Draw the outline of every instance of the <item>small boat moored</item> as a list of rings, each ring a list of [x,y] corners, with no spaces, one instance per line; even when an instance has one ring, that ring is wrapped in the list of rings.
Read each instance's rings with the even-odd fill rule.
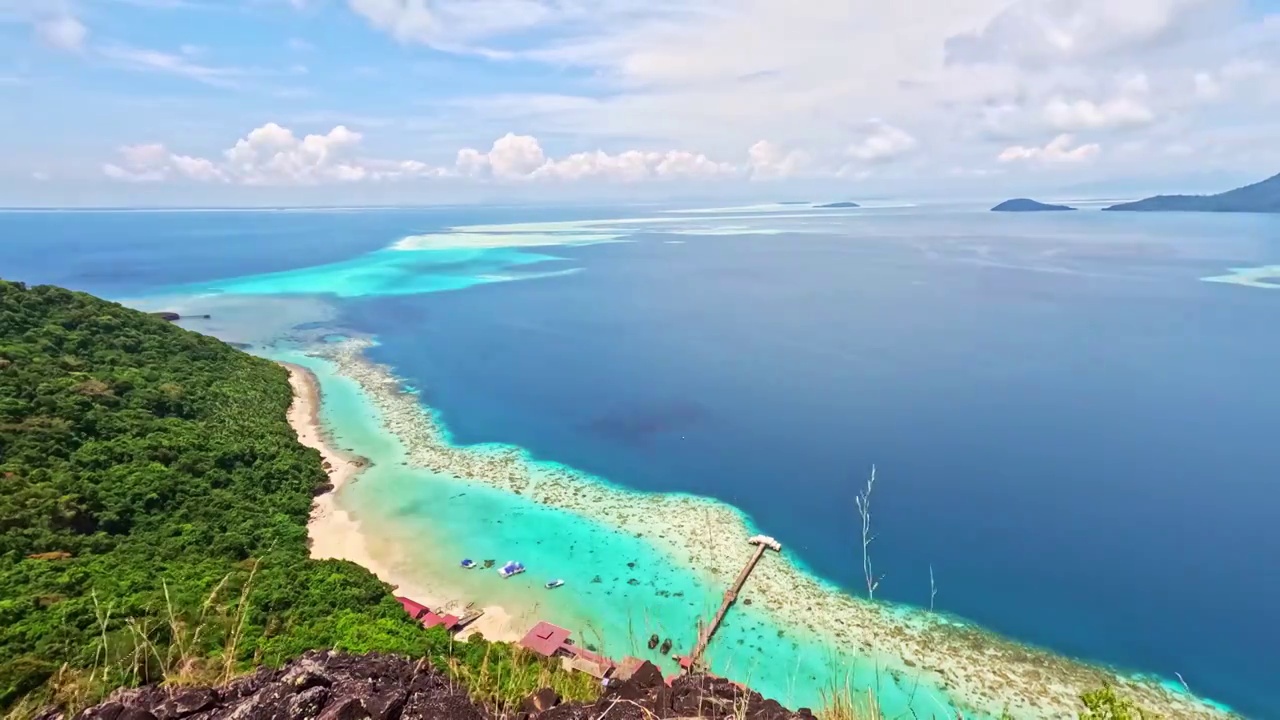
[[[498,570],[499,575],[504,578],[508,578],[525,571],[523,564],[515,561],[509,561]]]
[[[475,569],[478,565],[473,560],[469,559],[463,559],[459,565],[464,569]]]
[[[556,579],[546,583],[545,586],[548,589],[552,589],[557,588],[565,584],[562,579]]]

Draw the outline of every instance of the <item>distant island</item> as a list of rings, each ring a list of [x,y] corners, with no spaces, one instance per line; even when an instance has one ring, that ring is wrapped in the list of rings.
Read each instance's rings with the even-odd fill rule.
[[[165,311],[153,312],[149,314],[167,321],[174,322],[183,319],[211,319],[211,316],[207,314],[182,316],[175,312]]]
[[[837,202],[819,205],[815,206],[816,208],[821,209],[850,208],[857,208],[861,206],[853,202],[843,201],[845,202]]]
[[[1187,212],[1280,213],[1280,174],[1260,182],[1214,195],[1163,195],[1104,208],[1105,211]]]
[[[1074,211],[1076,208],[1064,205],[1047,204],[1026,198],[1017,198],[1004,201],[991,209],[992,212],[1033,212],[1056,211]]]

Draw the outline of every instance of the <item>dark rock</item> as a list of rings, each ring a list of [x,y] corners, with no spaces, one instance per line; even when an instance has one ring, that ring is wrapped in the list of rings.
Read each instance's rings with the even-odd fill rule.
[[[601,698],[590,704],[564,703],[551,688],[540,690],[522,701],[519,711],[497,718],[472,701],[464,689],[424,661],[415,662],[402,657],[373,653],[361,656],[311,650],[279,670],[261,669],[220,689],[152,686],[118,690],[104,703],[80,712],[73,720],[601,720],[673,720],[677,718],[698,718],[702,720],[816,720],[808,710],[790,713],[783,706],[724,679],[702,676],[680,676],[667,686],[658,667],[651,662],[626,662],[628,676],[607,686]],[[40,720],[64,720],[56,710]]]
[[[286,699],[284,709],[288,720],[310,720],[318,716],[328,701],[331,694],[328,688],[324,686],[318,685],[306,689]]]
[[[117,720],[124,708],[121,703],[113,701],[109,701],[94,707],[88,708],[81,711],[75,715],[74,720]]]
[[[593,720],[599,715],[590,708],[577,705],[561,705],[554,708],[537,716],[536,720]],[[614,717],[610,714],[610,720]]]
[[[639,688],[646,691],[665,685],[665,680],[660,670],[652,662],[646,661],[631,674],[630,682],[634,684]]]
[[[660,719],[664,720],[674,715],[673,704],[673,696],[671,688],[663,684],[654,694],[652,704],[652,710]]]
[[[231,702],[236,699],[251,696],[259,691],[268,684],[274,681],[279,672],[266,667],[259,667],[253,674],[239,678],[226,687],[223,692],[224,702]]]
[[[213,707],[219,699],[216,691],[206,688],[182,688],[174,691],[167,700],[154,709],[154,713],[159,720],[180,720]]]
[[[438,694],[419,693],[410,697],[403,710],[400,720],[485,720],[485,716],[466,696],[460,693]]]
[[[560,704],[561,699],[555,691],[549,688],[544,688],[531,694],[522,702],[521,709],[526,712],[531,713],[542,713]]]
[[[296,690],[290,685],[282,683],[271,683],[252,695],[242,698],[237,704],[222,708],[222,711],[214,713],[214,718],[229,720],[287,720],[287,703]]]
[[[326,707],[318,717],[318,720],[365,720],[370,717],[361,698],[354,696],[347,696],[335,700]]]
[[[294,687],[295,691],[300,691],[319,686],[328,687],[332,686],[333,680],[322,665],[313,658],[304,658],[288,670],[279,681]]]
[[[147,710],[137,707],[125,707],[117,717],[117,720],[157,720],[156,716]]]
[[[408,696],[404,690],[393,687],[376,692],[364,700],[364,705],[369,715],[372,720],[398,720],[405,705]]]

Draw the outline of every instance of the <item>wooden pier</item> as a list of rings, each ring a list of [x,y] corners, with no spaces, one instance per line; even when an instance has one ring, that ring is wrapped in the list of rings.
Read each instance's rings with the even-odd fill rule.
[[[701,629],[697,643],[693,651],[688,657],[687,667],[691,672],[696,670],[707,646],[732,605],[736,602],[739,593],[750,575],[766,551],[771,549],[780,553],[780,543],[768,536],[757,535],[749,539],[750,543],[756,545],[755,550],[732,584],[725,592],[720,606],[711,623]]]

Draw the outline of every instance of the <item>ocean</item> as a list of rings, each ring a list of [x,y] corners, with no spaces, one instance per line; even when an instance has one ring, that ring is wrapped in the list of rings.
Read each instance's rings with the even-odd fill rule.
[[[715,547],[733,521],[777,538],[795,575],[768,576],[770,594],[734,612],[709,652],[713,668],[795,704],[820,704],[825,667],[845,667],[894,648],[841,648],[814,640],[844,621],[811,595],[779,601],[788,578],[818,579],[823,591],[867,596],[858,496],[875,465],[870,553],[884,610],[919,626],[930,605],[957,628],[982,629],[1059,654],[1179,683],[1251,717],[1279,717],[1280,579],[1268,567],[1280,555],[1274,437],[1280,421],[1280,338],[1275,331],[1280,299],[1280,217],[1069,213],[998,215],[964,207],[887,207],[833,211],[801,204],[719,208],[456,208],[306,211],[0,212],[0,277],[64,285],[143,307],[213,315],[188,326],[315,369],[325,390],[325,422],[342,444],[376,462],[342,500],[403,564],[427,579],[446,575],[471,597],[519,607],[566,625],[611,654],[641,653],[651,631],[686,650],[735,567],[698,568],[697,556],[746,559],[747,547]],[[899,666],[881,693],[885,704],[922,713],[950,706],[962,681],[929,686]],[[453,569],[461,556],[525,561],[529,576],[513,583]],[[395,374],[398,400],[366,382],[377,368],[348,362],[352,353]],[[478,486],[463,467],[501,467],[515,485]],[[553,576],[568,581],[550,597],[540,584]],[[408,397],[426,420],[405,420]]]

